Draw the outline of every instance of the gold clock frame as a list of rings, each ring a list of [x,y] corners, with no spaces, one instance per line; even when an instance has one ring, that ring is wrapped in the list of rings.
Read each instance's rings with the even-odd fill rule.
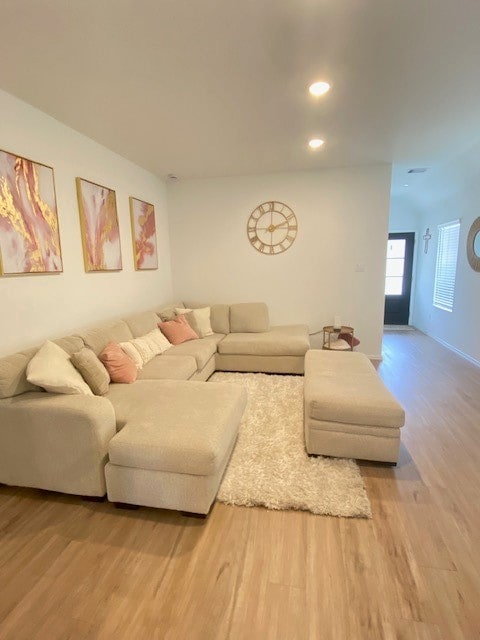
[[[268,200],[255,207],[248,218],[246,227],[247,237],[252,247],[263,255],[279,255],[289,249],[296,239],[298,232],[298,221],[296,215],[291,207],[280,201],[276,200]],[[273,244],[260,240],[257,234],[257,229],[256,225],[261,217],[269,213],[277,213],[283,216],[287,225],[287,236],[281,241]],[[271,232],[280,225],[273,225],[273,219],[270,224],[272,228]],[[257,219],[253,215],[260,210],[260,214]],[[280,205],[281,210],[275,209],[275,205]],[[255,220],[255,225],[250,226],[252,219]],[[288,239],[289,241],[287,245],[282,247]],[[280,247],[280,249],[275,251],[274,247]],[[283,211],[287,210],[287,216]],[[250,234],[254,231],[254,235]]]
[[[476,237],[480,232],[480,217],[475,219],[470,228],[467,239],[467,258],[470,265],[473,270],[480,273],[480,256],[475,251],[475,241]]]

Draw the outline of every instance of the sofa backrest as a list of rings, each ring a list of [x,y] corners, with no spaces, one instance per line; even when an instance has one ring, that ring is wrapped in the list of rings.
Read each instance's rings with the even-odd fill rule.
[[[113,341],[118,343],[128,341],[134,337],[128,324],[124,320],[120,320],[103,324],[86,331],[80,333],[79,335],[83,340],[86,346],[94,351],[96,355],[99,355],[109,342]]]
[[[182,301],[175,303],[170,303],[154,309],[154,312],[157,314],[161,321],[168,321],[173,319],[176,317],[175,308],[186,308]]]
[[[268,307],[265,303],[238,303],[230,306],[230,332],[235,333],[259,333],[269,331],[270,327]]]
[[[145,335],[158,327],[160,319],[155,311],[151,310],[129,316],[124,319],[132,333],[134,338],[140,337]]]
[[[6,357],[0,358],[0,399],[12,397],[31,391],[41,391],[39,387],[28,382],[26,377],[27,373],[27,367],[31,359],[37,352],[40,347],[35,347],[19,352]],[[53,341],[70,355],[84,346],[83,340],[77,336],[68,336]]]

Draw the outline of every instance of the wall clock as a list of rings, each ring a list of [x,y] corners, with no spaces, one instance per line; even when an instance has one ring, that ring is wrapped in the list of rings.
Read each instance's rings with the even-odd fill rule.
[[[247,232],[250,243],[258,251],[267,255],[276,255],[285,251],[292,245],[296,237],[298,228],[296,216],[290,207],[283,203],[276,201],[269,201],[261,204],[251,213],[247,225]]]

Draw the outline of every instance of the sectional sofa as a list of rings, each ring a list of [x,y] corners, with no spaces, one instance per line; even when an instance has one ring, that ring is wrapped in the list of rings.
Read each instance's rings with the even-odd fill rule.
[[[202,514],[208,513],[234,445],[246,403],[245,390],[239,386],[205,382],[215,370],[303,374],[304,356],[309,347],[308,327],[303,325],[270,327],[267,306],[262,303],[243,303],[231,305],[211,305],[211,322],[213,335],[173,346],[146,364],[133,384],[111,384],[105,396],[65,395],[48,393],[26,381],[27,365],[39,348],[29,349],[0,359],[0,483],[44,489],[86,496],[107,496],[114,502],[173,509]],[[156,328],[160,320],[171,318],[175,308],[186,307],[182,302],[130,316],[53,341],[70,355],[86,347],[99,354],[109,342],[124,342],[144,335]],[[189,308],[207,306],[188,303]]]

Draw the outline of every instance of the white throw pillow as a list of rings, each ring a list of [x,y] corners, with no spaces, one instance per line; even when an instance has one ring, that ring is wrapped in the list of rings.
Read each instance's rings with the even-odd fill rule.
[[[27,380],[31,383],[43,388],[49,392],[63,394],[74,394],[93,395],[93,392],[71,362],[68,353],[60,347],[51,341],[47,341],[42,346],[29,363],[27,367]]]
[[[133,359],[138,368],[139,368],[158,355],[169,349],[172,345],[159,329],[155,329],[144,336],[130,340],[126,343],[120,343],[120,345],[127,355]],[[132,346],[136,351],[141,361],[141,366],[138,367],[138,358],[134,358],[130,353]],[[129,350],[125,349],[125,345],[129,345]]]
[[[199,338],[207,337],[213,334],[210,317],[211,313],[211,307],[203,307],[205,308],[189,309],[175,309],[177,315],[186,315],[187,320],[192,328],[197,334]]]
[[[143,365],[143,361],[138,350],[136,348],[132,342],[121,342],[119,344],[122,349],[125,353],[135,364],[138,369],[142,369]]]

